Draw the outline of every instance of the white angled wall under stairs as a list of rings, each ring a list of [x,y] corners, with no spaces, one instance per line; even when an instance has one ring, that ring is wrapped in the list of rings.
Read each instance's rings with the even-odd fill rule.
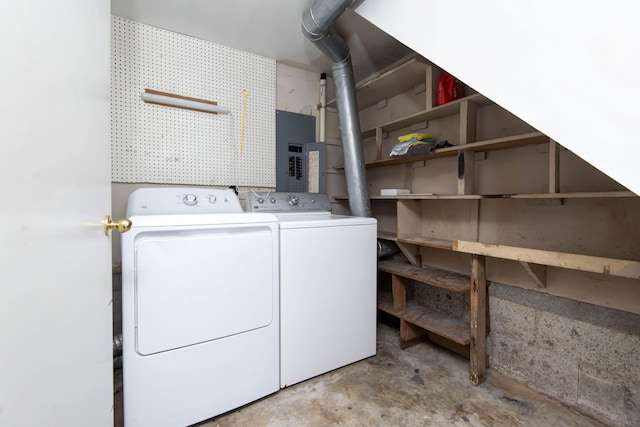
[[[466,0],[456,1],[432,0],[423,1],[399,0],[392,3],[382,0],[366,0],[358,5],[356,12],[412,49],[573,152],[635,193],[640,195],[640,170],[637,166],[637,137],[640,112],[635,102],[640,98],[640,55],[636,54],[640,45],[640,28],[636,23],[639,10],[638,2],[624,0],[613,4],[602,2],[575,3],[544,0],[533,2],[512,2],[497,0],[478,2]]]

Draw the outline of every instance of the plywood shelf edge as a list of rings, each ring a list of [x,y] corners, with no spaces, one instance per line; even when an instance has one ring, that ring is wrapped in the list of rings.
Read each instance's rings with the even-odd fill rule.
[[[420,268],[404,262],[387,260],[378,262],[378,269],[385,272],[423,283],[449,290],[453,292],[467,292],[470,288],[470,278],[459,274],[430,267],[426,267]]]
[[[452,250],[453,248],[453,241],[445,239],[433,238],[422,236],[406,236],[402,237],[398,237],[398,241],[402,243],[412,244],[417,246],[430,247],[439,249]]]
[[[370,200],[385,200],[389,201],[406,200],[468,200],[491,199],[584,199],[607,198],[636,198],[639,196],[630,191],[605,191],[601,192],[579,192],[557,193],[535,193],[513,194],[487,194],[483,195],[473,194],[432,194],[420,193],[404,195],[390,196],[370,196]],[[348,200],[348,196],[342,195],[340,196],[335,196],[333,200]]]
[[[521,134],[481,141],[473,142],[466,144],[437,149],[432,153],[419,155],[388,158],[366,162],[366,167],[371,168],[388,166],[411,163],[439,158],[456,156],[461,151],[466,150],[482,152],[487,151],[500,150],[525,146],[541,144],[549,142],[549,138],[540,132],[532,132]]]
[[[380,239],[388,240],[396,242],[397,241],[397,237],[396,233],[392,232],[388,232],[382,231],[379,230],[377,233],[377,237]]]
[[[413,302],[408,302],[405,310],[394,310],[391,294],[380,294],[378,301],[378,309],[426,330],[435,333],[452,341],[465,346],[470,344],[469,323],[448,316],[438,312],[421,306]]]
[[[433,332],[450,340],[462,345],[469,345],[470,341],[469,323],[448,316],[433,310],[430,310],[413,303],[408,303],[407,307],[404,311],[402,317],[404,320],[431,332]]]
[[[516,261],[550,266],[569,269],[635,279],[640,279],[640,261],[619,259],[552,251],[477,242],[454,240],[451,248],[455,251]]]

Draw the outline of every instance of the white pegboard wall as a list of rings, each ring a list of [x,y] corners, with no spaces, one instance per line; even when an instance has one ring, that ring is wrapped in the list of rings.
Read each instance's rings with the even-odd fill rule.
[[[117,17],[112,17],[111,70],[111,130],[112,182],[141,183],[256,186],[275,187],[275,117],[276,65],[274,60],[202,40]],[[230,110],[230,115],[205,113],[143,103],[141,93],[147,88],[189,97],[215,101]],[[243,90],[247,91],[243,150],[240,156],[241,131],[243,104]]]

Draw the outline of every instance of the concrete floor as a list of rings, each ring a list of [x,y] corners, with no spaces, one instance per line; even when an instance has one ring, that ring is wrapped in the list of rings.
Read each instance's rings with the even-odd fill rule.
[[[468,361],[435,345],[423,343],[403,351],[399,349],[399,334],[397,328],[381,323],[378,329],[378,352],[376,356],[293,386],[241,408],[198,424],[197,427],[268,426],[438,426],[450,425],[473,426],[604,426],[604,424],[529,389],[491,370],[486,381],[478,387],[471,385],[468,378]],[[119,391],[116,395],[116,427],[121,424]]]

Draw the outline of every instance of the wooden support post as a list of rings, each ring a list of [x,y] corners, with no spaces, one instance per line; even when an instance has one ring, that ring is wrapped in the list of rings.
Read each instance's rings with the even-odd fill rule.
[[[485,377],[487,361],[486,352],[486,289],[485,266],[485,257],[478,255],[472,255],[471,276],[470,307],[471,338],[470,343],[470,379],[472,384],[477,385],[483,382]]]
[[[559,176],[560,172],[559,163],[559,146],[556,141],[550,139],[549,142],[549,193],[554,194],[559,193],[560,189],[560,180]]]
[[[436,99],[437,101],[437,90],[439,78],[442,71],[435,66],[430,64],[426,68],[426,87],[425,94],[426,98],[425,107],[428,110],[433,108],[437,106]]]
[[[422,254],[420,253],[418,253],[415,258],[416,261],[415,266],[419,268],[421,268],[423,267],[422,262]]]
[[[469,101],[463,101],[460,105],[460,146],[476,141],[477,108],[477,104]],[[470,150],[462,150],[459,155],[459,168],[464,163],[464,170],[459,170],[458,181],[458,194],[474,194],[475,152]]]
[[[404,350],[421,342],[422,342],[427,335],[427,332],[421,328],[412,324],[401,318],[400,321],[400,346],[402,350]]]
[[[381,160],[382,158],[382,149],[383,129],[380,127],[376,127],[375,142],[376,140],[376,160]]]
[[[393,311],[401,311],[406,309],[406,284],[404,278],[395,274],[391,274],[392,282],[392,287]]]

